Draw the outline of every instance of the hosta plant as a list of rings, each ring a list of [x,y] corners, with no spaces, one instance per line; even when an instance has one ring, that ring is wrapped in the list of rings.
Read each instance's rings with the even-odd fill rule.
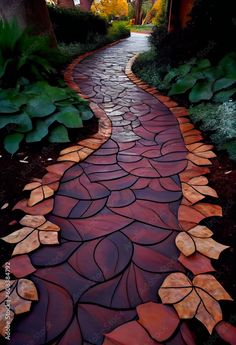
[[[217,103],[222,103],[228,101],[236,92],[236,53],[231,53],[222,58],[217,66],[212,66],[210,61],[207,59],[193,60],[183,65],[181,65],[177,68],[171,69],[166,75],[163,81],[166,84],[170,87],[169,95],[183,94],[188,93],[189,101],[193,103],[197,103],[203,101],[211,100]]]
[[[4,147],[9,153],[14,154],[19,148],[20,144],[24,141],[27,143],[39,142],[45,138],[50,142],[55,143],[64,143],[70,141],[70,134],[67,129],[74,128],[79,128],[83,126],[83,120],[88,120],[94,115],[89,108],[87,102],[78,97],[73,91],[66,87],[62,88],[51,86],[46,82],[41,81],[36,83],[19,88],[13,89],[0,89],[0,125],[1,137],[3,141]]]

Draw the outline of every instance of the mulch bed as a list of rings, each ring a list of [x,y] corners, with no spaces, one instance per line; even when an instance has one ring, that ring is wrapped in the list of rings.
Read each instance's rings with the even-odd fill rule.
[[[230,248],[225,250],[221,255],[219,260],[213,261],[213,265],[216,270],[215,276],[234,300],[234,302],[227,302],[221,301],[220,304],[222,308],[224,319],[234,325],[236,325],[236,283],[235,279],[236,275],[236,224],[235,220],[236,210],[236,163],[230,160],[225,152],[216,152],[217,158],[212,160],[213,165],[210,169],[211,173],[207,176],[209,180],[209,185],[216,190],[219,197],[219,199],[209,199],[211,203],[215,202],[223,208],[223,218],[216,217],[210,218],[204,222],[214,233],[213,238],[220,243],[230,246]],[[200,322],[195,320],[190,322],[191,327],[193,332],[197,338],[197,344],[206,345],[222,345],[227,344],[214,332],[212,336],[209,336],[208,332],[204,330]]]
[[[12,209],[16,203],[24,197],[24,193],[22,191],[25,185],[34,178],[41,178],[45,175],[47,166],[56,163],[60,151],[69,145],[68,143],[64,144],[50,144],[45,142],[43,143],[39,143],[29,146],[26,145],[22,147],[20,151],[13,156],[6,153],[1,147],[0,150],[1,154],[0,163],[1,168],[0,173],[0,238],[20,228],[17,222],[25,215],[20,211],[12,211]],[[86,138],[98,131],[98,122],[96,118],[92,119],[84,122],[84,127],[78,131],[77,131],[74,143]],[[0,240],[0,267],[9,259],[10,259],[14,245],[12,245]],[[4,269],[0,268],[0,275],[1,277]],[[4,205],[8,207],[1,209]]]

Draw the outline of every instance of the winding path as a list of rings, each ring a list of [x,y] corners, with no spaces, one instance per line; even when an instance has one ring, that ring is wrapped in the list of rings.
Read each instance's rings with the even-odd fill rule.
[[[74,69],[74,79],[80,85],[81,91],[104,110],[112,122],[112,136],[103,146],[82,162],[67,170],[62,179],[55,197],[54,209],[47,219],[61,227],[61,245],[42,247],[29,255],[32,263],[37,270],[30,277],[39,290],[39,302],[34,304],[30,313],[22,315],[16,321],[10,345],[39,345],[46,344],[69,345],[97,345],[103,343],[103,334],[136,317],[136,306],[145,302],[158,300],[157,291],[166,276],[172,272],[185,272],[185,268],[177,261],[179,253],[175,245],[175,238],[180,229],[177,217],[182,195],[179,173],[185,169],[187,164],[185,145],[176,118],[162,103],[133,84],[124,73],[125,66],[134,53],[147,49],[147,37],[143,35],[132,35],[132,37],[110,48],[102,50],[83,61]],[[179,337],[179,341],[167,341],[166,344],[185,344]]]

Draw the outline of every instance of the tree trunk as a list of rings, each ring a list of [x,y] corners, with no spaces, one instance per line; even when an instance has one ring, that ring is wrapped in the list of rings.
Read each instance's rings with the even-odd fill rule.
[[[141,23],[141,12],[142,4],[143,0],[136,0],[135,3],[135,25],[140,25]]]
[[[23,1],[15,0],[0,0],[0,16],[2,19],[9,20],[13,18],[16,18],[20,26],[24,27],[24,28],[28,27],[32,27],[34,34],[41,34],[48,35],[50,38],[53,46],[56,46],[56,39],[53,31],[52,26],[46,4],[45,0],[21,0]]]
[[[58,0],[57,3],[57,4],[59,7],[68,8],[74,8],[75,6],[74,1],[72,0]]]
[[[80,9],[86,11],[90,11],[93,1],[94,0],[80,0]]]

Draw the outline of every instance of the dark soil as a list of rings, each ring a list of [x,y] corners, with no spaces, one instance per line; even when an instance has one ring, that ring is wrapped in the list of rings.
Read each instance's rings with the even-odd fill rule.
[[[12,156],[0,148],[1,155],[0,162],[1,169],[0,172],[0,238],[18,229],[17,221],[24,215],[21,211],[12,211],[12,209],[17,202],[23,198],[23,194],[22,191],[25,185],[34,178],[41,178],[45,175],[47,166],[56,163],[59,153],[63,148],[68,147],[68,144],[50,144],[45,142],[29,146],[23,146],[19,152]],[[98,129],[98,123],[96,117],[88,121],[84,121],[84,128],[77,130],[76,136],[74,143],[87,137],[92,134],[96,133]],[[15,246],[0,240],[0,267],[10,258],[12,250]],[[5,204],[8,207],[1,209]],[[2,272],[1,267],[0,269],[0,277]]]
[[[221,301],[220,304],[222,308],[224,320],[229,322],[236,327],[236,162],[230,160],[226,151],[217,152],[214,148],[214,152],[217,154],[217,158],[211,160],[213,164],[210,169],[211,171],[208,177],[210,186],[215,189],[219,197],[219,199],[210,198],[205,200],[206,202],[215,203],[221,206],[223,210],[223,217],[213,217],[206,220],[202,223],[208,226],[214,233],[213,238],[218,242],[231,247],[225,250],[221,255],[219,259],[212,262],[216,272],[213,274],[235,301],[234,302],[228,301],[230,302]],[[214,330],[210,337],[207,330],[205,330],[201,323],[196,320],[190,321],[190,325],[199,345],[220,345],[229,344],[222,340]],[[188,108],[190,104],[187,98],[181,94],[172,98],[182,106]],[[211,133],[205,133],[204,143],[212,144],[209,138]]]
[[[214,232],[213,238],[217,241],[231,247],[223,252],[218,260],[213,261],[213,265],[216,270],[214,275],[235,301],[221,301],[220,304],[222,308],[224,321],[227,321],[236,326],[236,251],[236,167],[236,163],[231,161],[224,152],[217,152],[218,158],[214,159],[210,174],[208,175],[209,185],[217,191],[219,198],[214,201],[213,198],[205,201],[214,202],[221,206],[223,210],[223,218],[213,217],[203,222],[206,225]],[[196,320],[191,320],[190,325],[192,332],[196,335],[197,344],[202,345],[220,345],[229,344],[222,340],[215,331],[210,336],[201,323]]]

